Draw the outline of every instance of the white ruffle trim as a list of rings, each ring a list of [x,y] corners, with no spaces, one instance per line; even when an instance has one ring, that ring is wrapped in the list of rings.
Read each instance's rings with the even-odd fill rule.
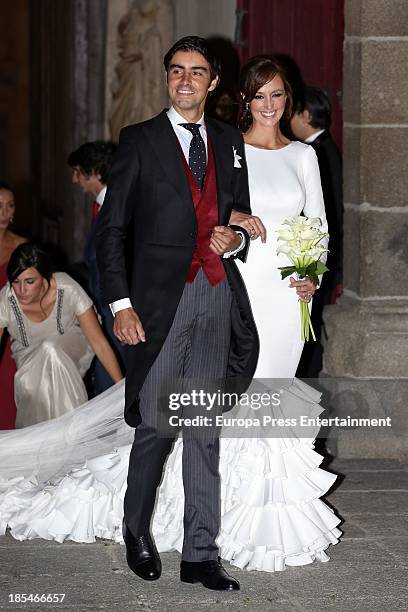
[[[241,568],[271,572],[284,570],[286,566],[297,566],[311,563],[316,559],[324,562],[330,560],[325,551],[330,544],[336,544],[342,533],[337,527],[341,521],[327,505],[319,499],[328,491],[336,479],[336,475],[319,469],[322,457],[313,450],[313,444],[308,440],[244,439],[221,439],[221,456],[220,460],[222,520],[220,533],[217,540],[222,558]],[[153,531],[159,551],[174,550],[181,551],[183,528],[182,518],[184,500],[181,483],[182,441],[178,440],[173,452],[169,457],[154,516]],[[286,444],[286,450],[282,452],[282,443]]]
[[[8,524],[13,536],[19,540],[38,538],[51,539],[62,542],[66,539],[86,543],[94,542],[96,537],[123,541],[121,531],[123,511],[123,497],[125,492],[130,446],[125,446],[108,455],[91,460],[81,469],[74,469],[67,475],[40,488],[35,479],[14,479],[13,483],[0,483],[0,529],[3,534]]]
[[[322,562],[330,560],[324,550],[331,544],[336,544],[342,532],[336,527],[340,521],[331,509],[320,500],[316,499],[308,503],[295,506],[271,505],[255,509],[238,506],[223,516],[221,533],[218,538],[218,543],[222,551],[222,557],[237,567],[255,570],[272,572],[284,570],[285,566],[297,566],[312,563],[316,558]]]
[[[222,557],[237,567],[270,572],[283,570],[287,566],[305,565],[317,559],[324,562],[329,559],[324,550],[331,544],[336,544],[342,532],[337,528],[340,520],[329,507],[319,499],[334,483],[336,476],[319,468],[322,458],[313,449],[313,445],[310,440],[248,439],[221,439],[220,471],[221,475],[222,526],[218,540]],[[53,539],[62,543],[65,539],[88,543],[100,537],[122,543],[121,525],[130,446],[124,446],[107,455],[88,461],[83,468],[73,470],[67,475],[40,488],[35,480],[19,478],[0,483],[0,530],[4,533],[8,524],[13,536],[20,540],[36,538]],[[178,439],[168,460],[155,511],[153,523],[153,532],[159,552],[182,549],[184,499],[181,474],[182,440]]]

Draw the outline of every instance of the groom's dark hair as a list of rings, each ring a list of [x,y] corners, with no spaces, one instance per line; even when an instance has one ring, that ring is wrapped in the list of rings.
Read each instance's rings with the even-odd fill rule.
[[[172,58],[178,51],[189,52],[199,52],[206,60],[210,66],[211,81],[217,76],[221,77],[221,69],[219,60],[215,55],[208,41],[203,38],[195,36],[186,36],[177,41],[169,50],[165,55],[163,61],[166,72],[168,71]]]

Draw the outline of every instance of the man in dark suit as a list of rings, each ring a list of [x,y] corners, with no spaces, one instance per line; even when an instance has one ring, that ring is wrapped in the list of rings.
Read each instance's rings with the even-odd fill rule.
[[[343,262],[343,216],[342,163],[339,151],[329,132],[331,117],[331,110],[330,103],[325,93],[316,87],[305,87],[303,96],[298,101],[295,108],[295,112],[291,120],[291,128],[296,138],[312,146],[317,154],[329,232],[329,251],[327,261],[329,271],[324,274],[321,287],[314,297],[312,312],[312,321],[317,337],[317,342],[306,342],[296,375],[303,378],[316,378],[322,367],[322,347],[320,341],[323,322],[323,309],[326,304],[334,303],[342,292]]]
[[[87,269],[87,291],[92,298],[102,319],[102,324],[105,334],[109,340],[123,371],[123,355],[124,349],[113,333],[113,318],[110,309],[103,303],[101,295],[99,275],[96,258],[95,241],[98,214],[103,205],[107,189],[106,185],[110,169],[117,147],[113,142],[100,140],[82,144],[79,148],[69,154],[68,163],[72,169],[72,182],[80,187],[84,194],[89,194],[93,197],[92,224],[86,240],[84,258]],[[97,358],[95,358],[92,372],[94,392],[97,396],[114,384],[110,376]]]
[[[225,380],[239,389],[241,379],[251,378],[255,370],[258,354],[258,340],[245,289],[232,257],[237,256],[245,260],[248,236],[245,230],[238,233],[228,224],[232,208],[250,214],[247,171],[242,137],[237,129],[204,116],[205,98],[216,88],[219,77],[219,66],[206,41],[197,37],[186,37],[177,42],[164,57],[171,108],[150,120],[124,128],[121,133],[118,152],[111,171],[105,203],[99,218],[96,245],[104,298],[115,314],[114,332],[127,345],[125,415],[126,422],[136,429],[130,460],[127,489],[124,506],[124,536],[129,567],[139,576],[148,580],[160,578],[161,562],[150,533],[150,523],[163,466],[173,440],[162,435],[156,422],[162,382],[173,379]],[[183,429],[183,480],[185,496],[184,537],[180,577],[183,582],[200,582],[209,589],[239,590],[239,583],[226,573],[218,559],[218,548],[215,541],[220,525],[218,457],[219,442],[214,428],[190,428]],[[252,237],[259,235],[255,222]]]

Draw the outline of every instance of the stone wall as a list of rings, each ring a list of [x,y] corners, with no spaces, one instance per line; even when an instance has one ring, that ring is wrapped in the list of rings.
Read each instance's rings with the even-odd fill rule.
[[[393,427],[377,436],[371,431],[348,430],[339,433],[337,453],[341,456],[400,457],[408,454],[407,426],[408,394],[406,379],[408,375],[408,276],[406,272],[408,261],[408,174],[407,169],[408,113],[408,13],[406,0],[345,0],[344,88],[344,187],[345,209],[345,294],[339,304],[326,309],[325,317],[329,338],[325,353],[325,372],[332,377],[343,377],[360,382],[362,396],[367,395],[365,389],[375,389],[376,402],[370,408],[370,416],[391,416]]]

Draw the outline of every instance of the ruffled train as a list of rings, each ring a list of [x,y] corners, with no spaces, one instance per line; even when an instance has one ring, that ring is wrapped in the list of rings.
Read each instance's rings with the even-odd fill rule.
[[[221,528],[218,540],[221,557],[237,567],[270,572],[283,570],[287,566],[296,566],[329,559],[325,551],[330,544],[336,544],[342,532],[338,528],[341,519],[320,499],[334,483],[337,476],[319,468],[322,457],[314,451],[312,438],[293,438],[221,438],[220,453],[221,497]],[[92,542],[99,537],[122,542],[121,527],[130,445],[119,447],[112,452],[87,460],[83,466],[51,479],[45,485],[33,477],[16,476],[10,480],[0,480],[0,529],[3,534],[8,525],[14,538],[21,540],[35,538],[53,539],[59,542],[69,539],[78,542]],[[153,518],[153,533],[159,552],[182,549],[184,499],[181,473],[182,441],[179,437],[167,462]],[[309,400],[309,409],[316,414],[321,412],[321,407]]]

